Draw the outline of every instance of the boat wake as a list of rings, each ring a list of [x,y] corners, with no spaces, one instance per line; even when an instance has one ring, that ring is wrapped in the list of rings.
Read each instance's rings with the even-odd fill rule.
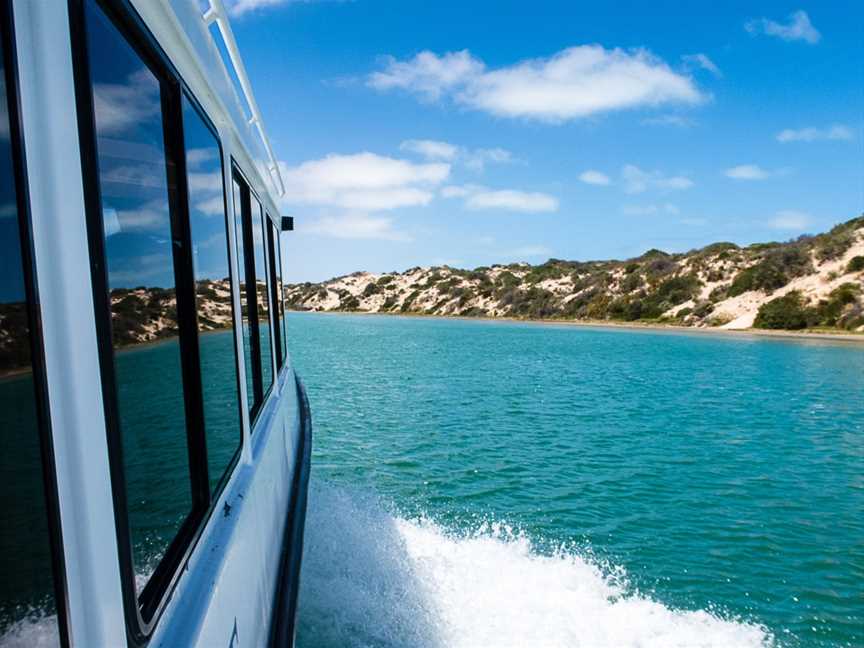
[[[469,533],[453,534],[427,519],[411,520],[392,514],[386,505],[372,495],[313,480],[310,486],[299,608],[298,644],[300,648],[351,647],[429,647],[541,646],[640,647],[739,647],[774,646],[774,637],[762,626],[723,618],[712,612],[675,610],[628,589],[621,573],[615,573],[569,550],[546,556],[533,551],[529,540],[504,525],[486,524]],[[0,648],[17,648],[56,645],[56,617],[35,613],[9,627],[0,638]]]
[[[56,614],[46,614],[40,610],[33,609],[21,619],[7,626],[0,635],[0,648],[56,648],[59,644],[59,638]]]
[[[503,525],[484,525],[469,534],[450,534],[430,520],[409,520],[393,514],[375,497],[313,480],[310,489],[299,610],[298,644],[304,648],[324,646],[423,646],[589,646],[593,647],[746,646],[772,646],[775,640],[766,629],[754,624],[726,619],[708,611],[678,611],[628,589],[621,578],[573,552],[563,551],[551,556],[535,553],[528,539]]]

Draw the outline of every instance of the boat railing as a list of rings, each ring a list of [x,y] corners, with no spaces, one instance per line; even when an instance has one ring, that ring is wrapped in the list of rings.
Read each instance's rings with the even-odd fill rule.
[[[285,188],[280,169],[265,130],[262,117],[255,98],[227,16],[222,0],[209,0],[209,8],[203,13],[203,19],[208,27],[214,23],[217,25],[231,64],[241,87],[247,105],[251,114],[248,119],[248,123],[256,127],[269,159],[268,170],[280,196],[285,196]]]

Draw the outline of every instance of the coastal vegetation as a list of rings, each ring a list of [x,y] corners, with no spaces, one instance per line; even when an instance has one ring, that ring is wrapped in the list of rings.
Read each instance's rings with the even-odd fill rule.
[[[864,332],[864,215],[840,224],[823,234],[802,236],[794,240],[740,246],[730,242],[719,242],[681,254],[654,249],[627,260],[572,261],[553,258],[539,265],[519,263],[478,267],[472,270],[441,266],[378,274],[363,271],[319,283],[286,285],[286,303],[295,310],[337,311],[534,319],[660,323],[691,327],[758,328],[798,330],[814,328]]]

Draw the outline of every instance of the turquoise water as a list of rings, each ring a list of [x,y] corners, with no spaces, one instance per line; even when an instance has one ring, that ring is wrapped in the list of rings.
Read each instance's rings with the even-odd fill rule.
[[[864,348],[847,344],[494,322],[297,313],[288,315],[290,351],[308,390],[314,417],[313,479],[300,610],[300,645],[716,645],[863,646],[864,636]]]

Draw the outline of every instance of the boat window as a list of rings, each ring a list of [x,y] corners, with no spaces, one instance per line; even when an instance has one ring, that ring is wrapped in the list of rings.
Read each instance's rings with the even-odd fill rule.
[[[279,229],[277,227],[276,232],[277,254],[279,276],[278,305],[280,314],[282,339],[282,353],[283,365],[287,360],[288,351],[287,336],[287,322],[285,316],[285,292],[283,280],[283,264],[281,246],[281,238]]]
[[[214,495],[220,481],[226,473],[238,451],[241,439],[240,414],[230,271],[229,266],[227,226],[223,185],[221,149],[217,139],[189,99],[183,95],[183,123],[188,193],[188,202],[194,272],[199,351],[210,492]]]
[[[276,362],[278,370],[283,366],[286,354],[286,343],[285,336],[283,295],[279,231],[269,216],[266,220],[268,236],[268,252],[270,261],[271,291],[274,313],[273,319],[275,328],[274,333]]]
[[[116,396],[115,424],[119,431],[131,547],[138,594],[156,571],[193,509],[186,408],[178,317],[178,277],[181,271],[173,250],[183,248],[170,214],[169,197],[177,188],[170,185],[162,109],[168,88],[134,50],[94,1],[86,3],[86,28],[92,92],[105,264],[112,331],[114,388]]]
[[[274,379],[272,346],[273,332],[270,325],[270,296],[268,291],[269,283],[265,251],[265,220],[266,216],[258,199],[252,196],[251,205],[256,281],[257,310],[259,319],[261,354],[262,378],[264,392],[269,391]]]
[[[248,211],[248,188],[243,181],[235,174],[232,181],[237,244],[236,249],[239,272],[238,282],[240,295],[242,336],[245,365],[245,383],[248,406],[252,418],[260,401],[260,388],[255,387],[258,373],[253,354],[253,334],[249,308],[250,300],[250,286],[247,280],[247,264],[245,251],[246,247],[245,243],[246,233],[245,223],[248,217],[244,218],[244,213]],[[254,301],[254,290],[251,296]],[[257,350],[257,341],[254,347]]]
[[[44,387],[40,361],[41,352],[32,312],[35,308],[30,259],[30,243],[28,223],[16,182],[23,182],[20,152],[13,137],[6,91],[13,93],[11,22],[7,7],[1,7],[0,49],[4,52],[0,62],[0,449],[0,479],[3,485],[3,514],[0,526],[0,645],[27,645],[38,639],[39,645],[59,645],[61,625],[58,621],[52,555],[51,530],[51,506],[56,505],[47,418],[40,395]]]

